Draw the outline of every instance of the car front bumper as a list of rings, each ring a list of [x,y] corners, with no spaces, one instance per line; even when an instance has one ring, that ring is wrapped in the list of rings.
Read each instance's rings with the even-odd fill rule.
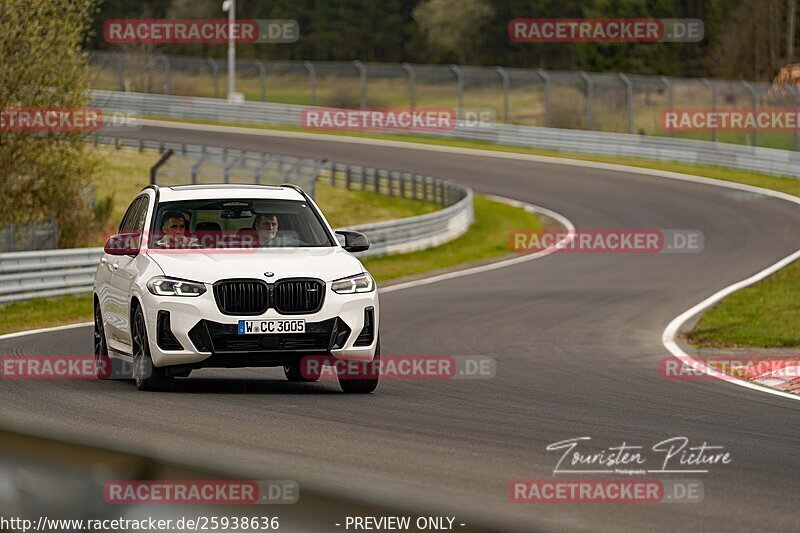
[[[321,309],[313,314],[283,315],[271,308],[259,316],[240,316],[224,314],[219,310],[212,289],[197,297],[156,296],[149,293],[142,295],[152,360],[155,367],[182,366],[189,368],[215,367],[274,366],[307,355],[331,355],[337,359],[371,361],[375,353],[379,328],[379,309],[377,291],[359,294],[337,294],[330,290],[330,284],[326,284],[326,295]],[[307,339],[291,338],[292,334],[284,334],[284,339],[277,343],[274,335],[237,335],[236,330],[239,320],[259,320],[263,319],[304,319],[306,323]],[[183,349],[165,349],[159,346],[159,312],[168,313],[170,331]],[[365,346],[353,346],[365,326],[365,309],[372,307],[374,319],[372,342]],[[350,331],[341,343],[334,337],[346,330]],[[327,333],[329,342],[325,342],[323,338]]]

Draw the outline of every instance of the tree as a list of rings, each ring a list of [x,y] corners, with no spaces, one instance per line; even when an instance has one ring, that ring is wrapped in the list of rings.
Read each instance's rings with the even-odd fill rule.
[[[16,108],[79,110],[87,105],[89,78],[86,56],[80,47],[95,11],[95,0],[5,0],[0,7],[0,110]],[[56,219],[59,226],[60,245],[67,246],[80,244],[91,228],[92,212],[83,192],[98,168],[98,162],[82,132],[48,133],[21,132],[0,128],[0,168],[2,172],[3,192],[0,196],[0,225]]]
[[[452,59],[461,64],[471,63],[470,59],[480,50],[480,45],[486,38],[482,32],[493,12],[492,7],[483,0],[428,0],[414,8],[413,17],[434,53],[438,52],[439,60],[447,60]]]

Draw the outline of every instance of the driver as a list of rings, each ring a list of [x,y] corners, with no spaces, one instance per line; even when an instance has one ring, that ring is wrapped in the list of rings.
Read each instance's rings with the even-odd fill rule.
[[[253,223],[253,228],[258,232],[258,246],[260,247],[269,246],[270,241],[272,241],[277,237],[279,224],[277,216],[273,214],[257,214]]]
[[[168,248],[184,248],[193,244],[193,239],[187,237],[187,227],[185,215],[179,211],[167,211],[162,218],[162,229],[163,236],[156,244],[161,247]]]

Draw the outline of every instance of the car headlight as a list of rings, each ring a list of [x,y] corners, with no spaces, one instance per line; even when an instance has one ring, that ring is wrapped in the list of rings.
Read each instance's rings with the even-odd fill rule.
[[[203,283],[184,280],[175,279],[164,277],[154,277],[146,284],[149,290],[153,295],[164,296],[197,297],[205,293],[207,289]]]
[[[335,293],[343,294],[364,293],[373,291],[375,288],[375,283],[369,273],[364,272],[359,274],[336,280],[332,282],[331,288]]]

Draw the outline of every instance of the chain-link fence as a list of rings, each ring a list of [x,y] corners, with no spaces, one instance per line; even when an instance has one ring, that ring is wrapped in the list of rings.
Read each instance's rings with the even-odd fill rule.
[[[800,92],[794,86],[751,82],[603,73],[572,72],[496,67],[463,67],[455,65],[425,65],[346,62],[245,60],[237,60],[237,91],[243,92],[247,100],[347,108],[452,108],[462,118],[485,117],[488,110],[498,123],[640,134],[714,141],[798,150],[798,130],[768,131],[745,130],[733,131],[675,131],[664,126],[661,113],[674,109],[792,109],[800,112]],[[223,59],[178,56],[125,54],[110,52],[94,52],[91,57],[95,75],[93,88],[126,91],[190,96],[223,97],[227,81],[227,61]]]
[[[135,148],[139,150],[154,150],[160,155],[172,149],[172,155],[161,165],[155,168],[150,182],[160,185],[214,184],[219,183],[273,185],[284,183],[292,183],[301,187],[313,198],[316,181],[323,168],[325,161],[279,154],[271,154],[208,146],[173,142],[163,142],[102,135],[96,134],[91,139],[96,144],[110,144],[119,147]]]
[[[19,251],[29,251],[54,249],[58,247],[58,232],[56,220],[54,219],[48,222],[36,222],[32,221],[25,224],[17,225],[8,225],[0,229],[0,253]]]

